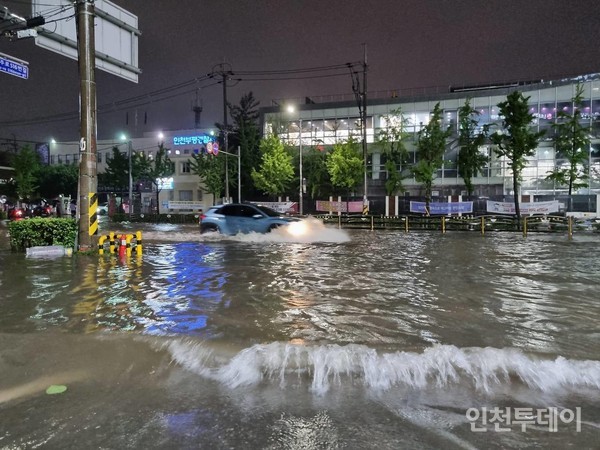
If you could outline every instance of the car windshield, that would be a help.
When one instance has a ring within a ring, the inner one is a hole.
[[[262,212],[268,216],[273,217],[277,217],[282,215],[282,214],[270,208],[260,205],[256,205],[256,207],[262,211]]]

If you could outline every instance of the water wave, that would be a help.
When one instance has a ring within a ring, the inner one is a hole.
[[[188,227],[184,230],[166,227],[155,228],[144,231],[143,237],[145,241],[178,242],[208,242],[229,241],[259,243],[263,242],[268,243],[342,243],[350,241],[350,237],[347,231],[324,225],[322,221],[312,217],[308,217],[298,222],[294,222],[288,226],[282,226],[266,234],[254,232],[237,234],[232,236],[227,236],[216,233],[200,234],[198,227]]]
[[[308,379],[312,392],[325,393],[334,386],[348,382],[359,383],[370,389],[385,390],[398,386],[416,389],[443,388],[453,385],[468,383],[479,392],[490,393],[499,386],[520,383],[532,389],[548,393],[561,390],[600,389],[600,361],[589,361],[571,360],[561,357],[551,360],[538,358],[516,349],[474,348],[460,348],[450,345],[437,345],[426,349],[421,353],[410,352],[380,353],[369,347],[354,344],[345,346],[334,345],[304,346],[277,342],[263,345],[256,345],[242,350],[229,359],[219,359],[209,344],[175,341],[168,345],[174,360],[184,367],[201,375],[214,379],[231,388],[256,385],[265,381],[277,382],[283,387],[300,376]]]

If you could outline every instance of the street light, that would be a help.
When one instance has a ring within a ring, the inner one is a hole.
[[[302,119],[299,115],[298,119],[299,121],[299,179],[300,177],[299,184],[299,214],[303,216],[303,192],[304,188],[303,169],[303,160],[302,137]],[[287,109],[289,113],[294,113],[295,109],[293,105],[289,105]]]
[[[132,142],[130,138],[127,142],[128,146],[128,162],[129,184],[129,189],[128,210],[128,214],[131,219],[133,205],[133,198],[132,200],[133,192],[133,188],[132,165]],[[127,139],[126,135],[122,135],[122,141]]]

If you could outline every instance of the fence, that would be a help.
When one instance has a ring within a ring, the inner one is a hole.
[[[578,219],[573,217],[555,216],[536,216],[524,217],[519,221],[513,217],[489,215],[453,217],[444,216],[430,217],[404,215],[406,216],[381,216],[373,215],[369,216],[353,215],[316,215],[324,223],[345,229],[400,230],[405,232],[416,231],[438,231],[444,233],[451,231],[477,231],[482,234],[493,231],[512,231],[522,232],[525,237],[528,233],[543,232],[551,232],[566,233],[570,236],[576,231],[600,231],[600,220]]]

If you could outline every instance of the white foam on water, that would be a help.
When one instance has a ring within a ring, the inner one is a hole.
[[[231,388],[256,385],[262,382],[277,382],[282,388],[300,378],[307,379],[313,392],[322,394],[336,386],[348,383],[361,384],[368,389],[384,391],[397,387],[419,390],[435,388],[442,389],[457,385],[469,384],[476,391],[492,395],[496,389],[503,389],[512,384],[521,384],[532,390],[548,393],[574,392],[600,388],[600,361],[570,360],[560,356],[553,360],[539,358],[517,349],[475,348],[460,348],[450,345],[438,345],[425,349],[422,353],[410,352],[380,353],[366,346],[353,344],[345,346],[334,345],[304,346],[278,342],[250,347],[242,350],[230,358],[220,359],[208,358],[210,343],[200,345],[176,341],[168,347],[176,362],[200,375],[214,379]]]
[[[239,234],[226,237],[226,239],[242,242],[265,242],[288,243],[315,243],[319,242],[336,243],[342,243],[350,241],[348,233],[344,230],[326,226],[318,219],[309,217],[297,222],[293,222],[286,226],[282,226],[266,234],[256,233]]]
[[[321,220],[309,217],[293,223],[287,226],[282,226],[266,234],[253,232],[249,233],[241,233],[231,236],[222,235],[215,232],[200,234],[199,229],[184,231],[175,226],[143,232],[143,240],[155,242],[210,242],[229,241],[259,243],[263,242],[269,243],[342,243],[350,241],[350,237],[345,230],[325,226]]]

